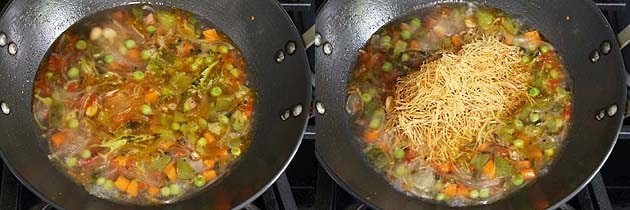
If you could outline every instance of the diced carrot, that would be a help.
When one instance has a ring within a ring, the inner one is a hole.
[[[493,161],[494,160],[489,160],[483,167],[483,175],[488,178],[491,179],[492,179],[495,177],[496,173],[496,167]]]
[[[204,166],[209,167],[214,167],[216,163],[216,160],[212,159],[205,159],[207,160],[203,160],[203,162]]]
[[[543,158],[543,154],[541,150],[536,146],[530,146],[528,147],[527,148],[527,154],[528,154],[530,158],[536,159],[540,159]]]
[[[455,194],[463,196],[468,196],[470,191],[468,187],[464,185],[460,184],[458,185],[457,186],[457,193]]]
[[[217,176],[216,172],[213,170],[208,170],[203,172],[203,177],[204,177],[206,181],[210,181],[216,178]]]
[[[150,188],[149,186],[148,193],[149,195],[155,197],[160,191],[160,189],[156,187],[152,186]]]
[[[120,156],[115,157],[113,160],[114,165],[118,167],[126,167],[128,165],[129,159],[125,156],[120,155]]]
[[[420,50],[420,43],[416,40],[412,40],[409,45],[409,49],[412,50]]]
[[[512,36],[505,36],[503,40],[504,43],[508,45],[513,45],[514,37]]]
[[[433,167],[437,172],[441,174],[445,174],[451,172],[452,165],[448,163],[444,163],[442,164],[435,164]]]
[[[66,138],[66,134],[63,132],[56,132],[58,133],[54,133],[51,137],[51,141],[54,147],[57,147],[61,145]]]
[[[516,161],[513,163],[516,169],[524,169],[531,168],[531,161],[527,160],[522,160],[524,161]]]
[[[175,144],[175,141],[171,140],[164,140],[161,142],[160,143],[158,147],[162,150],[166,150],[171,147],[171,146]]]
[[[205,139],[206,139],[208,144],[214,143],[216,140],[216,138],[209,132],[205,132],[203,135]]]
[[[368,143],[372,143],[377,140],[378,136],[378,131],[376,130],[370,130],[364,134],[364,141],[366,141]]]
[[[219,35],[216,30],[217,29],[212,28],[204,31],[203,32],[204,38],[208,41],[219,41],[220,39]]]
[[[542,40],[540,35],[538,31],[534,30],[527,32],[523,34],[526,40],[530,42],[537,42]]]
[[[145,99],[147,103],[151,103],[152,104],[157,102],[158,100],[159,95],[160,95],[158,91],[152,90],[154,91],[148,92],[150,93],[145,94]]]
[[[132,197],[134,197],[138,195],[138,182],[136,180],[132,180],[128,185],[126,192]]]
[[[166,174],[169,179],[169,180],[173,181],[177,179],[177,175],[175,165],[173,160],[172,162],[165,167],[164,172]]]
[[[129,49],[127,53],[127,56],[133,61],[137,62],[142,61],[141,55],[141,51],[137,49]]]
[[[454,36],[453,37],[452,35],[451,40],[454,46],[458,47],[462,45],[463,45],[463,41],[461,37],[457,35]]]
[[[450,197],[457,195],[457,189],[458,191],[457,185],[449,183],[447,183],[441,192]]]
[[[130,181],[124,177],[123,176],[119,176],[114,183],[114,186],[121,191],[124,192],[126,191],[130,183]]]
[[[490,150],[489,151],[490,144],[486,142],[482,143],[480,146],[479,144],[478,151],[483,152],[489,152]]]
[[[528,169],[523,169],[520,171],[520,175],[526,180],[530,180],[535,178],[536,176],[534,169],[530,168],[526,168]]]
[[[181,52],[182,52],[184,56],[189,54],[192,50],[195,47],[192,44],[188,43],[183,43],[181,46]]]

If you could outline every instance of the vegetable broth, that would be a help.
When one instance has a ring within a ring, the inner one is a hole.
[[[360,51],[356,64],[350,76],[346,109],[354,123],[355,131],[367,159],[395,187],[414,196],[453,206],[481,205],[493,202],[544,174],[557,155],[563,144],[571,113],[571,95],[568,85],[568,76],[559,54],[536,29],[523,26],[520,22],[498,9],[470,4],[442,4],[422,11],[416,15],[389,23],[377,31]],[[456,161],[438,164],[428,161],[427,157],[408,147],[396,147],[392,142],[393,137],[384,124],[394,103],[393,98],[397,83],[401,77],[418,70],[423,64],[438,59],[442,54],[459,51],[466,42],[480,36],[491,36],[499,38],[504,44],[520,47],[523,54],[521,61],[526,67],[532,78],[526,91],[531,100],[521,104],[518,109],[508,113],[509,117],[497,123],[498,129],[487,142],[478,146],[462,145],[458,148],[461,154]]]
[[[229,168],[247,149],[251,139],[255,93],[247,84],[247,64],[240,51],[228,37],[207,22],[184,10],[144,5],[130,5],[107,10],[82,20],[75,24],[57,39],[42,61],[35,79],[32,111],[51,152],[51,161],[62,171],[95,196],[118,202],[142,205],[171,203],[202,189],[227,172]]]

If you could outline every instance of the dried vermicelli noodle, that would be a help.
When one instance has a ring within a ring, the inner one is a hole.
[[[477,146],[488,141],[494,141],[499,124],[521,105],[529,100],[526,90],[532,77],[527,68],[521,61],[524,52],[518,47],[504,44],[497,37],[485,36],[468,41],[458,52],[449,52],[442,54],[440,58],[422,65],[420,70],[400,78],[396,86],[393,106],[389,108],[386,126],[393,138],[389,138],[395,147],[411,149],[432,164],[454,163],[462,154],[462,146]]]

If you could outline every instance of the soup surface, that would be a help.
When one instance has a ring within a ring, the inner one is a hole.
[[[346,109],[354,123],[355,131],[365,156],[392,185],[409,194],[453,206],[481,205],[493,202],[544,174],[561,148],[571,115],[571,94],[568,88],[568,76],[558,53],[535,28],[523,26],[518,20],[495,8],[469,4],[443,4],[423,10],[413,16],[387,24],[376,32],[360,51],[357,62],[350,76]]]
[[[131,5],[108,10],[82,20],[75,24],[58,38],[42,61],[35,80],[32,111],[50,149],[50,158],[59,168],[93,195],[118,202],[144,205],[174,202],[205,187],[228,171],[230,167],[248,147],[251,137],[253,109],[255,94],[247,84],[247,65],[239,50],[226,35],[188,12],[171,8],[152,7],[147,5]]]

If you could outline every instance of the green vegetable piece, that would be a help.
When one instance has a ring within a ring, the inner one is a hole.
[[[161,171],[171,162],[171,156],[167,155],[159,155],[161,156],[152,161],[149,167],[156,170]]]
[[[391,48],[391,43],[390,43],[392,39],[391,38],[390,36],[382,36],[380,40],[380,45],[386,48],[387,50],[390,46]]]
[[[141,56],[143,60],[146,60],[150,58],[152,54],[151,50],[149,50],[145,49],[141,51]]]
[[[229,119],[228,117],[224,115],[220,115],[218,118],[218,121],[221,123],[225,124],[229,123]]]
[[[390,72],[393,68],[393,64],[389,62],[385,62],[382,66],[382,70],[386,72]]]
[[[206,139],[202,137],[203,138],[199,138],[197,141],[197,144],[199,147],[203,147],[207,145],[208,141],[207,143],[207,139]]]
[[[405,174],[407,170],[407,169],[404,164],[399,164],[395,169],[395,173],[397,176],[401,176],[405,175]]]
[[[485,164],[489,161],[490,157],[490,155],[488,154],[478,154],[472,159],[471,160],[471,164],[474,166],[477,171],[481,170]]]
[[[543,45],[539,47],[540,52],[544,54],[550,51],[551,50],[549,46],[545,45]]]
[[[172,14],[169,12],[164,11],[161,11],[157,12],[157,18],[160,25],[166,28],[171,28],[175,26],[177,22],[177,18]]]
[[[512,175],[513,171],[513,169],[508,160],[504,158],[499,156],[495,156],[494,161],[496,169],[496,176],[499,177],[508,177]]]
[[[221,97],[217,97],[217,99],[215,103],[215,107],[217,111],[224,111],[229,109],[232,108],[233,99],[231,97],[223,96],[219,96]]]
[[[141,113],[144,115],[151,115],[153,114],[151,106],[150,106],[146,104],[145,104],[141,106]]]
[[[446,199],[446,195],[445,194],[440,192],[441,193],[438,193],[435,197],[436,200],[438,201],[442,201]]]
[[[405,157],[405,151],[403,149],[397,148],[396,148],[393,153],[395,158],[397,159],[401,159]]]
[[[532,60],[532,58],[530,56],[526,55],[522,57],[521,60],[522,63],[529,64]]]
[[[124,46],[129,49],[135,48],[137,44],[135,40],[129,39],[124,41]]]
[[[510,34],[515,35],[518,33],[519,29],[519,27],[514,20],[508,17],[503,17],[502,25],[504,30]]]
[[[369,127],[373,129],[378,129],[381,125],[381,120],[382,122],[381,118],[375,117],[374,117],[370,120],[369,125]]]
[[[489,197],[490,193],[490,190],[487,188],[483,188],[479,190],[479,198],[480,198],[484,199]]]
[[[540,94],[540,90],[538,88],[534,87],[533,87],[529,89],[528,94],[533,97],[535,97],[539,95]]]
[[[230,69],[229,70],[229,71],[232,76],[236,78],[240,76],[240,73],[238,69],[234,68]]]
[[[555,79],[559,78],[560,74],[558,70],[554,69],[549,72],[549,76],[553,79]]]
[[[67,73],[69,78],[72,79],[78,79],[80,75],[80,73],[79,69],[75,67],[71,67],[68,71]]]
[[[171,125],[171,129],[175,130],[179,130],[181,127],[181,125],[179,123],[175,122],[174,121]]]
[[[103,185],[104,188],[108,190],[113,188],[114,186],[114,182],[111,180],[106,180],[104,184]]]
[[[219,87],[213,87],[210,92],[211,92],[211,95],[215,97],[217,97],[221,95],[222,93],[222,89]]]
[[[114,56],[110,54],[104,56],[104,61],[109,64],[113,63],[115,60]]]
[[[232,138],[228,140],[227,144],[229,148],[231,148],[240,147],[242,144],[242,142],[240,138]]]
[[[407,43],[405,41],[399,40],[396,44],[393,52],[395,56],[397,56],[404,52],[407,48]],[[450,40],[449,38],[448,40]]]
[[[77,165],[78,161],[78,159],[74,157],[70,157],[68,158],[67,158],[65,162],[68,167],[73,167]]]
[[[235,148],[231,148],[230,151],[232,155],[236,156],[240,156],[241,154],[241,149],[237,147],[233,147]]]
[[[87,47],[87,42],[84,40],[78,40],[75,44],[76,49],[81,50],[85,50]]]
[[[525,125],[524,124],[521,120],[517,119],[515,119],[514,122],[514,126],[517,128],[521,128]]]
[[[165,197],[171,195],[171,189],[167,186],[163,187],[162,187],[160,191],[161,195]]]
[[[479,198],[480,195],[478,194],[480,194],[478,190],[472,190],[469,192],[469,196],[471,199],[475,199]]]
[[[410,23],[411,25],[412,26],[416,28],[422,27],[421,26],[422,24],[421,20],[417,18],[413,18]]]
[[[193,178],[194,174],[193,170],[189,163],[183,159],[178,159],[176,162],[176,171],[179,179],[181,179],[188,180]]]
[[[540,114],[536,113],[531,113],[530,112],[529,117],[530,122],[535,123],[539,121],[540,119]]]
[[[373,98],[371,94],[366,92],[367,93],[362,93],[361,95],[361,99],[364,103],[368,103],[372,101]]]
[[[177,195],[181,193],[180,187],[178,185],[174,184],[170,184],[169,186],[170,192],[171,190],[171,195]]]
[[[98,177],[96,181],[96,184],[100,186],[104,185],[106,181],[107,180],[103,177]]]
[[[475,11],[475,16],[477,19],[478,24],[482,29],[487,30],[491,27],[495,19],[494,15],[489,11],[487,10],[481,9],[479,9]]]
[[[53,72],[47,72],[45,76],[46,76],[46,78],[50,79],[51,78],[55,75],[54,74]]]
[[[553,156],[555,152],[554,153],[554,149],[550,148],[551,149],[545,149],[544,151],[544,155],[548,157],[549,157]]]
[[[219,53],[223,54],[227,54],[229,51],[229,47],[225,45],[220,45],[218,49]]]
[[[525,144],[523,140],[521,139],[517,139],[513,141],[513,143],[515,147],[520,149],[524,148],[524,144]]]
[[[400,35],[401,39],[405,40],[409,40],[412,36],[412,33],[411,32],[407,30],[402,30],[404,31],[401,31]]]
[[[72,119],[68,121],[68,127],[74,129],[79,127],[79,121],[76,119]]]
[[[156,32],[157,28],[155,26],[151,25],[146,27],[146,31],[150,34],[154,34],[152,33]]]
[[[516,176],[512,177],[512,184],[516,186],[519,186],[523,184],[524,182],[524,178],[520,175],[514,175]]]
[[[123,55],[126,55],[128,53],[128,49],[124,46],[121,45],[118,49],[119,53]]]
[[[133,74],[133,76],[134,80],[139,81],[143,80],[145,77],[145,73],[141,71],[135,71]]]
[[[205,185],[206,183],[206,181],[204,177],[200,175],[197,175],[193,180],[194,185],[197,187],[201,187]]]
[[[403,53],[401,57],[401,61],[404,62],[405,62],[409,61],[410,57],[407,53]]]
[[[90,151],[91,150],[84,149],[86,150],[82,150],[80,154],[80,157],[84,159],[90,158],[92,155]]]

